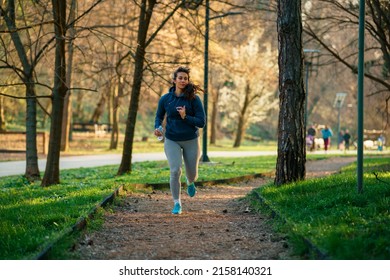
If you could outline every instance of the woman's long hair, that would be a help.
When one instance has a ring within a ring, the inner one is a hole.
[[[195,99],[195,95],[200,91],[200,92],[204,92],[204,91],[200,86],[193,84],[190,80],[190,68],[189,68],[181,66],[174,71],[173,75],[173,79],[176,80],[178,73],[183,72],[181,73],[186,73],[188,76],[189,82],[185,88],[184,89],[184,95],[187,99],[191,100]]]

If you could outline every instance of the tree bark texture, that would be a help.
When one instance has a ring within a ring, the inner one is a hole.
[[[53,94],[50,135],[49,144],[49,149],[46,166],[44,177],[42,181],[42,186],[47,186],[60,183],[59,169],[60,149],[61,144],[62,124],[64,105],[64,99],[68,90],[66,84],[66,74],[65,51],[66,19],[66,1],[58,0],[52,0],[56,41],[55,58],[55,66]]]
[[[31,74],[31,77],[28,77],[26,84],[26,97],[31,97],[26,99],[26,164],[25,177],[31,181],[40,179],[40,174],[38,164],[37,136],[37,104],[35,86],[34,80]]]
[[[156,0],[143,0],[141,6],[137,40],[137,47],[135,57],[135,64],[131,97],[126,124],[125,134],[122,157],[120,166],[118,170],[118,175],[124,174],[131,171],[131,164],[132,152],[135,128],[142,82],[146,43],[147,34],[154,7],[156,3]]]
[[[278,128],[278,147],[275,184],[280,185],[287,183],[304,179],[305,175],[306,150],[305,143],[304,110],[305,106],[305,93],[303,83],[303,60],[302,35],[301,1],[282,0],[278,0],[278,16],[277,21],[279,48],[279,56],[278,60],[279,68],[279,97],[280,105]]]

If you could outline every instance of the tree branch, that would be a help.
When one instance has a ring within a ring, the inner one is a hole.
[[[310,27],[308,24],[307,27],[302,31],[304,32],[311,37],[316,41],[336,59],[343,64],[348,68],[356,75],[358,70],[356,65],[353,65],[349,63],[327,45],[324,41],[320,39]],[[384,80],[369,73],[365,72],[364,76],[382,85],[388,89],[390,90],[390,84],[388,83]]]
[[[0,33],[5,34],[9,34],[25,30],[30,29],[35,27],[40,26],[51,24],[52,24],[55,22],[52,20],[48,21],[47,21],[34,24],[28,26],[18,27],[17,28],[15,27],[11,29],[7,30],[0,30]],[[1,10],[3,14],[3,10],[1,8]]]
[[[0,95],[3,96],[12,98],[17,99],[25,99],[23,100],[29,99],[33,99],[37,98],[35,99],[42,98],[50,98],[51,100],[52,96],[51,95],[47,96],[32,96],[20,97],[7,94],[3,93],[0,92]]]
[[[383,180],[379,178],[379,174],[377,172],[373,172],[373,173],[378,181],[379,181],[387,185],[390,185],[390,183]]]

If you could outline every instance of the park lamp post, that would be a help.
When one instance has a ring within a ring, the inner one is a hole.
[[[340,141],[339,136],[340,138],[340,130],[341,132],[340,125],[340,115],[341,109],[343,105],[345,98],[347,94],[345,93],[336,93],[336,97],[334,102],[333,107],[338,109],[338,121],[337,130],[338,134],[337,135],[338,139],[338,143]]]
[[[203,129],[203,135],[202,156],[202,161],[204,162],[208,162],[210,161],[207,154],[207,132],[208,128],[207,124],[208,120],[208,59],[209,37],[209,0],[206,0],[205,7],[206,8],[205,13],[205,35],[204,56],[204,100],[203,100],[206,119],[205,125]]]
[[[209,60],[208,56],[209,48],[209,21],[215,19],[225,17],[230,15],[234,15],[243,14],[240,12],[230,12],[215,16],[210,18],[210,7],[209,0],[205,0],[205,30],[204,61],[204,97],[203,102],[206,118],[206,122],[203,131],[202,154],[201,158],[203,162],[211,162],[207,154],[207,132],[208,128],[207,124],[208,120],[208,69],[208,64]]]
[[[304,54],[304,62],[306,74],[305,81],[306,92],[305,97],[305,116],[304,120],[305,126],[305,130],[306,130],[308,122],[308,92],[309,84],[308,86],[309,77],[309,73],[310,73],[312,69],[313,63],[314,54],[318,53],[321,51],[314,49],[305,49],[303,50]],[[318,60],[318,55],[317,58]]]
[[[365,0],[359,0],[359,25],[358,48],[358,104],[358,140],[357,163],[357,189],[358,193],[363,193],[363,142],[364,124],[363,126],[364,118],[364,47],[365,13]]]

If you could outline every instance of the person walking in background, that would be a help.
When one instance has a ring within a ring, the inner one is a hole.
[[[163,121],[166,115],[166,121],[164,149],[170,168],[170,188],[174,203],[172,214],[182,214],[181,193],[182,158],[184,159],[188,196],[193,197],[196,193],[196,188],[194,183],[198,176],[198,165],[200,157],[199,128],[204,128],[206,121],[205,112],[201,101],[197,93],[202,90],[190,81],[190,69],[185,67],[178,67],[173,74],[173,84],[168,93],[162,96],[159,101],[155,119],[155,127],[154,134],[158,137],[163,136],[162,125]]]
[[[329,146],[330,146],[330,139],[333,135],[333,134],[332,130],[327,126],[329,125],[325,125],[325,128],[321,130],[323,141],[324,139],[324,148],[325,152],[327,151]]]
[[[311,142],[310,151],[314,151],[315,149],[315,140],[316,130],[314,125],[312,125],[308,130],[308,137]]]
[[[384,141],[385,143],[384,136],[382,134],[378,137],[377,141],[378,151],[383,151]]]
[[[348,129],[346,129],[344,134],[343,136],[345,147],[346,152],[348,150],[349,150],[351,136]]]

